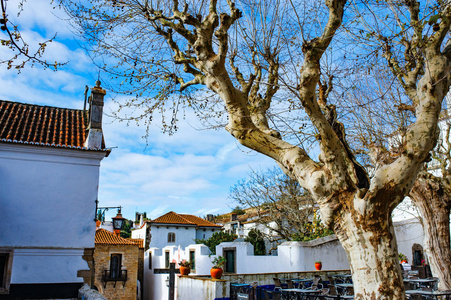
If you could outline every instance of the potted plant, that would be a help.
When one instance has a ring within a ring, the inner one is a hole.
[[[180,268],[180,273],[182,276],[187,275],[190,273],[190,270],[192,263],[183,259],[183,260],[179,262]]]
[[[405,255],[401,253],[398,254],[399,256],[400,263],[408,263],[408,259],[407,259],[406,255]]]
[[[316,260],[315,265],[316,270],[321,270],[322,268],[322,262],[321,261],[317,261]]]
[[[226,261],[225,257],[221,256],[217,256],[212,262],[213,263],[213,267],[212,267],[210,272],[213,279],[220,279],[222,275],[223,271],[222,267],[225,265]]]

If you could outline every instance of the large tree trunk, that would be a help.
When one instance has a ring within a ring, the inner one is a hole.
[[[439,277],[439,290],[451,290],[451,258],[450,235],[450,221],[451,195],[444,186],[441,179],[431,175],[426,177],[420,176],[416,181],[409,195],[419,209],[425,235],[424,241],[425,251],[428,258],[433,276]]]
[[[397,247],[392,224],[387,220],[384,227],[373,227],[368,224],[357,224],[351,221],[346,224],[348,233],[347,238],[340,238],[342,244],[347,252],[352,271],[355,294],[355,299],[404,299],[405,297],[402,276],[397,255]],[[348,218],[352,218],[350,213]]]
[[[353,277],[355,299],[384,299],[388,300],[399,299],[405,299],[404,285],[397,252],[397,245],[392,222],[390,216],[386,210],[380,208],[363,214],[349,207],[346,210],[342,209],[341,218],[336,220],[334,224],[334,230],[347,254]],[[342,198],[344,193],[342,193],[341,200],[345,209],[347,203],[354,203],[359,200],[357,194],[349,195],[347,200]],[[388,199],[391,195],[384,191]]]

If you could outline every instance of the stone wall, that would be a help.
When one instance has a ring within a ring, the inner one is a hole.
[[[136,293],[138,273],[138,268],[139,252],[138,245],[96,245],[94,254],[95,270],[95,285],[100,292],[108,299],[127,300],[136,300]],[[105,270],[110,270],[110,262],[111,254],[122,254],[122,270],[127,270],[127,281],[124,282],[120,281],[114,282],[110,281],[106,282],[101,279]]]

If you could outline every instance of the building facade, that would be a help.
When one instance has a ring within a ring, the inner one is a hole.
[[[95,231],[95,202],[98,193],[100,161],[109,154],[104,144],[101,125],[104,91],[99,84],[91,90],[90,102],[88,110],[80,110],[34,105],[0,100],[0,180],[1,184],[0,195],[0,279],[0,299],[21,298],[64,298],[77,297],[78,291],[84,281],[89,282]]]
[[[178,214],[172,211],[171,211],[151,221],[146,223],[150,230],[150,238],[149,247],[158,248],[162,248],[168,246],[177,246],[185,247],[194,243],[195,243],[195,239],[207,239],[211,237],[213,233],[221,230],[222,226],[203,219],[193,215],[183,214]],[[132,238],[134,234],[132,230]]]
[[[95,239],[94,261],[95,265],[95,277],[94,284],[98,291],[108,299],[127,300],[136,300],[138,295],[137,282],[139,271],[140,247],[140,243],[129,239],[124,239],[105,229],[100,228],[96,230]]]

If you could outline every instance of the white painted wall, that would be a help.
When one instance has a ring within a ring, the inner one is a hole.
[[[236,242],[222,243],[216,247],[216,253],[222,255],[224,248],[236,248],[237,274],[250,274],[284,272],[292,272],[309,271],[314,270],[314,261],[319,259],[315,258],[318,254],[323,260],[324,270],[332,270],[349,269],[349,265],[343,249],[337,248],[337,239],[324,239],[323,241],[309,242],[304,243],[296,242],[288,242],[280,245],[278,251],[279,255],[275,256],[253,256],[253,247],[250,243],[244,242]],[[165,279],[169,276],[160,274],[154,274],[153,269],[158,268],[165,268],[165,252],[169,250],[170,256],[170,261],[179,262],[184,259],[189,260],[189,250],[195,250],[195,256],[196,270],[190,274],[191,276],[210,275],[210,270],[213,265],[212,261],[217,255],[210,255],[210,251],[205,245],[197,244],[192,244],[185,248],[169,246],[162,249],[152,248],[145,252],[144,293],[144,299],[150,300],[165,299],[168,297],[168,289],[165,283]],[[148,268],[150,253],[152,257],[152,269]]]
[[[412,248],[413,244],[419,244],[424,248],[424,232],[422,226],[416,218],[412,218],[407,220],[401,221],[394,224],[395,231],[395,235],[397,240],[398,248],[398,253],[402,253],[407,256],[410,265],[413,261],[413,257]]]
[[[314,262],[320,260],[323,266],[322,270],[349,270],[350,266],[345,252],[335,235],[334,235],[307,242],[286,242],[278,246],[278,255],[270,256],[254,256],[252,244],[245,242],[236,242],[222,243],[216,247],[216,254],[223,255],[224,248],[236,248],[236,274],[283,273],[293,272],[314,271]],[[165,247],[161,249],[151,248],[145,255],[145,273],[144,277],[145,285],[144,299],[153,300],[166,299],[168,289],[164,282],[168,275],[156,275],[148,267],[149,253],[152,253],[152,262],[153,268],[164,268],[164,252],[169,251],[171,260],[178,262],[184,259],[189,259],[189,250],[195,249],[196,253],[196,271],[189,275],[210,275],[211,262],[217,255],[209,256],[210,252],[205,245],[197,245],[189,245],[185,248],[181,247]],[[395,223],[395,230],[397,238],[399,251],[407,255],[412,260],[411,246],[415,243],[423,245],[423,229],[416,219],[411,220]]]
[[[77,278],[75,269],[88,269],[87,263],[81,260],[82,248],[94,248],[95,224],[94,220],[98,186],[100,161],[105,156],[105,152],[0,143],[0,212],[0,246],[5,247],[22,248],[14,253],[11,283],[66,282],[81,282],[83,278]],[[46,248],[52,248],[53,254],[62,249],[59,255],[50,255]],[[52,272],[43,272],[43,270],[52,270]],[[26,268],[28,274],[23,274]],[[31,247],[35,250],[26,250]]]
[[[149,247],[162,248],[168,245],[171,246],[177,246],[181,245],[184,247],[194,243],[194,239],[196,238],[196,228],[193,226],[181,226],[151,225],[151,232],[150,230],[151,238]],[[176,234],[175,238],[175,243],[168,243],[168,233],[173,232]]]
[[[172,225],[159,225],[151,224],[150,229],[151,238],[149,247],[162,248],[168,245],[173,246],[177,246],[186,247],[189,245],[194,244],[195,239],[207,239],[211,237],[213,233],[222,230],[220,229],[204,227]],[[175,243],[168,244],[168,233],[173,232],[176,234],[176,238]],[[144,234],[141,232],[142,229],[137,230],[132,230],[132,238],[135,231],[137,231],[136,236]],[[145,230],[144,233],[145,236]]]
[[[196,239],[209,239],[213,234],[215,232],[221,231],[221,229],[208,228],[204,228],[200,227],[196,230]]]
[[[146,235],[146,226],[142,226],[144,227],[133,229],[131,232],[131,238],[136,239],[144,239],[145,241]]]
[[[77,277],[77,271],[87,269],[87,263],[82,258],[84,249],[14,249],[13,267],[11,279],[11,283],[19,284],[34,283],[64,283],[81,282],[82,278]]]
[[[228,281],[218,280],[192,280],[187,277],[182,277],[178,279],[179,285],[176,296],[177,300],[212,300],[218,298],[223,298],[224,295],[230,295],[230,285]]]

